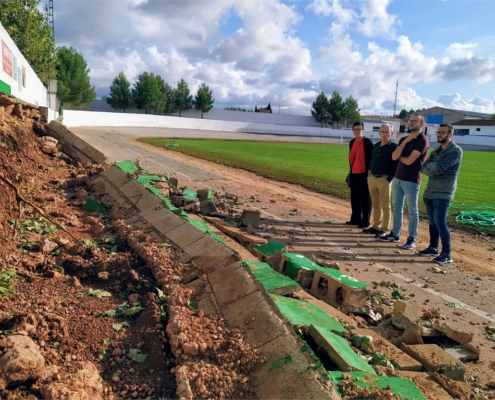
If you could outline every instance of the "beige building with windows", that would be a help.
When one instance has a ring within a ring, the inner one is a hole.
[[[455,123],[455,122],[467,119],[475,119],[479,120],[488,119],[491,114],[477,112],[458,110],[439,107],[434,107],[416,112],[423,116],[427,124],[433,124],[437,125],[442,123],[451,124]]]

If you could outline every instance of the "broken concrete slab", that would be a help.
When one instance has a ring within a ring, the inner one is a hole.
[[[466,382],[461,382],[450,379],[449,377],[439,373],[433,372],[430,376],[451,396],[456,399],[471,399],[471,386]]]
[[[369,329],[352,329],[351,331],[352,335],[372,336],[372,350],[384,353],[387,357],[387,359],[395,361],[400,366],[400,370],[411,371],[419,371],[422,369],[422,365],[417,361],[385,339],[375,332]]]
[[[326,302],[335,308],[354,306],[364,306],[369,296],[371,290],[369,285],[346,275],[336,270],[328,269],[324,271],[320,270],[315,270],[310,292],[314,296]]]
[[[217,302],[221,308],[233,302],[254,292],[259,291],[259,287],[256,282],[245,267],[240,263],[232,263],[223,267],[218,267],[208,273],[207,278],[214,294]]]
[[[361,357],[355,352],[345,339],[325,329],[314,325],[310,325],[308,333],[314,340],[318,346],[322,348],[339,367],[343,372],[356,371],[361,371],[366,372],[372,375],[376,375],[374,369]]]
[[[396,315],[399,313],[401,313],[405,316],[411,321],[415,321],[419,318],[421,310],[419,305],[415,302],[402,300],[396,300],[393,305],[393,314]]]
[[[399,398],[403,398],[419,400],[426,400],[426,399],[416,385],[410,380],[397,377],[393,377],[379,376],[359,371],[344,373],[340,371],[331,371],[329,374],[331,379],[338,391],[340,395],[344,396],[346,393],[342,389],[342,387],[348,387],[351,385],[346,385],[346,380],[351,384],[352,383],[364,389],[368,389],[368,393],[372,392],[374,387],[390,390],[393,394]],[[351,398],[356,398],[363,399],[367,395],[363,393]]]
[[[139,211],[143,211],[151,207],[155,207],[160,206],[163,204],[162,200],[161,200],[154,195],[150,192],[147,192],[139,199],[135,205],[136,207]]]
[[[256,261],[245,260],[244,263],[250,270],[254,276],[268,293],[283,295],[287,295],[293,292],[301,289],[301,286],[296,282],[288,277],[278,273],[271,268],[267,263]]]
[[[452,397],[436,382],[430,377],[428,373],[415,371],[393,370],[395,371],[386,371],[388,372],[387,376],[395,376],[397,377],[411,380],[428,400],[452,400]]]
[[[202,215],[207,216],[213,213],[217,213],[219,211],[218,210],[215,203],[213,199],[207,199],[201,202],[200,203],[200,208]]]
[[[299,350],[304,346],[304,342],[290,335],[286,335],[269,342],[259,348],[262,354],[266,357],[266,361],[255,373],[256,384],[254,390],[259,399],[281,399],[336,400],[340,399],[334,386],[327,380],[325,371],[318,372],[316,363],[309,361],[309,357]]]
[[[479,359],[480,354],[480,350],[471,344],[467,344],[459,348],[445,348],[445,351],[460,361],[464,362],[469,361],[474,361]]]
[[[472,341],[474,334],[467,332],[454,329],[446,322],[434,321],[432,327],[437,330],[443,333],[448,337],[457,342],[463,345],[470,343]]]
[[[282,253],[278,271],[285,274],[299,283],[305,289],[310,289],[314,276],[314,271],[321,268],[320,266],[301,254],[289,253]]]
[[[451,379],[458,381],[463,381],[464,379],[465,369],[464,364],[443,350],[438,346],[434,344],[409,345],[402,343],[400,347],[405,353],[420,362],[426,372],[439,372],[444,374]]]
[[[266,244],[267,240],[247,233],[237,228],[218,218],[210,217],[204,217],[204,220],[213,225],[223,233],[239,241],[241,245],[249,250],[249,247],[254,244],[255,245]]]
[[[384,337],[390,338],[393,344],[399,347],[401,343],[412,344],[423,344],[423,342],[419,325],[409,319],[401,313],[399,313],[392,318],[384,321],[378,326],[388,334]],[[390,335],[391,331],[396,331],[398,335]],[[383,336],[381,331],[372,329],[376,331]]]
[[[274,302],[280,313],[288,320],[291,325],[298,326],[304,326],[308,328],[311,325],[313,325],[324,328],[334,333],[339,334],[347,333],[347,329],[342,326],[338,320],[329,315],[323,310],[317,306],[307,301],[294,299],[289,297],[285,297],[274,294],[269,296]]]

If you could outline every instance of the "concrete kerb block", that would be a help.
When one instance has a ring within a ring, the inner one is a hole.
[[[438,346],[434,344],[409,345],[402,343],[400,347],[402,351],[409,355],[413,358],[420,362],[426,372],[437,372],[442,373],[451,379],[458,381],[464,381],[465,368],[463,364],[457,359],[443,350]]]
[[[260,288],[248,271],[240,262],[236,262],[229,265],[217,268],[206,275],[215,297],[216,301],[221,308],[246,296],[254,292],[260,291]]]
[[[85,155],[87,157],[91,159],[92,159],[97,150],[93,147],[81,139],[77,138],[72,145],[75,148]]]
[[[204,275],[199,278],[185,285],[185,287],[190,288],[194,288],[196,293],[200,293],[197,299],[198,308],[202,310],[206,316],[213,315],[222,316],[219,308],[214,298],[213,292],[207,279]]]
[[[93,161],[98,164],[102,165],[109,162],[109,159],[101,152],[97,150],[95,154],[93,156]]]
[[[189,224],[182,218],[177,216],[168,210],[164,208],[160,207],[152,207],[142,211],[140,215],[159,231],[162,234],[166,236],[168,232],[184,224]]]
[[[133,205],[136,205],[141,198],[145,196],[148,192],[141,184],[134,180],[130,180],[120,188],[121,191]]]
[[[219,268],[241,261],[241,257],[225,246],[220,243],[210,236],[205,234],[202,238],[196,241],[182,249],[200,268],[203,273],[207,273],[215,268]]]
[[[166,237],[171,241],[179,248],[184,248],[196,241],[202,238],[205,234],[201,231],[192,225],[188,223],[179,226],[167,232]]]
[[[266,296],[266,295],[259,291],[255,291],[248,295],[243,297],[227,306],[219,304],[224,316],[230,327],[238,328],[244,330],[246,335],[246,341],[251,344],[255,344],[259,347],[280,337],[291,336],[288,327],[283,321],[275,312],[275,308]],[[218,303],[218,295],[214,292],[215,299]]]
[[[369,329],[354,329],[350,332],[354,335],[370,336],[373,338],[371,347],[372,351],[378,351],[384,353],[389,360],[393,360],[400,366],[400,370],[409,371],[419,371],[422,369],[422,365],[416,360],[385,339],[375,332]]]
[[[287,399],[336,400],[341,398],[331,384],[324,375],[324,370],[320,373],[313,369],[317,366],[307,358],[300,350],[304,343],[290,335],[286,335],[273,340],[258,348],[267,361],[258,368],[255,373],[255,382],[254,391],[259,399]]]
[[[64,153],[78,161],[83,162],[87,162],[92,163],[92,159],[88,157],[78,149],[66,144],[64,144],[62,148],[62,150]]]
[[[118,188],[120,188],[121,187],[131,179],[126,173],[116,166],[112,165],[111,167],[101,173],[101,176],[105,177],[106,179]]]
[[[128,199],[124,196],[122,194],[119,190],[110,185],[109,186],[105,185],[106,192],[108,196],[109,196],[113,199],[121,206],[127,209],[129,209],[133,207],[133,206]]]
[[[260,223],[260,210],[254,207],[249,207],[244,209],[241,216],[243,225],[246,226],[250,225],[256,228],[259,227]]]
[[[370,294],[370,287],[357,280],[339,272],[333,270],[326,273],[319,270],[315,270],[310,292],[314,296],[326,302],[335,308],[354,306],[364,306]],[[329,275],[333,273],[335,276]]]
[[[276,241],[271,241],[266,244],[255,246],[252,251],[252,252],[260,261],[265,262],[271,266],[275,270],[279,272],[278,270],[280,263],[282,253],[286,251],[286,246],[283,244]]]
[[[146,191],[145,192],[142,197],[141,196],[135,205],[136,207],[139,211],[144,211],[150,208],[160,206],[163,204],[162,200],[161,200],[150,192]]]
[[[68,130],[60,124],[54,121],[51,121],[46,127],[53,135],[55,137],[60,141],[67,144],[72,145],[74,142],[78,137],[70,131]]]

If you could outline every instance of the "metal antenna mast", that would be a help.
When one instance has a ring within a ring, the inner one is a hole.
[[[396,116],[396,110],[397,100],[398,84],[398,78],[396,84],[395,98],[394,105],[393,118],[397,117]],[[51,0],[49,1],[54,1],[52,0]]]
[[[48,22],[49,24],[52,28],[52,35],[54,38],[54,16],[53,1],[55,0],[49,0],[48,13]]]

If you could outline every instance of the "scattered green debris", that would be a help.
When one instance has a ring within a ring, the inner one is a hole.
[[[372,336],[356,335],[354,335],[350,337],[350,341],[351,340],[353,346],[357,348],[361,348],[361,346],[363,343],[367,345],[371,345],[373,340]]]
[[[94,290],[90,288],[90,289],[87,290],[79,293],[78,296],[93,296],[99,298],[112,296],[112,294],[106,291],[99,289]]]
[[[86,246],[91,247],[98,247],[98,243],[95,241],[91,239],[80,239],[80,241],[84,243]]]
[[[106,211],[102,204],[98,201],[93,199],[88,199],[87,201],[82,208],[83,210],[93,212],[95,211],[103,213]]]
[[[292,357],[288,354],[287,354],[283,357],[278,359],[271,364],[268,370],[268,372],[272,372],[271,371],[282,367],[292,362]]]
[[[187,306],[192,309],[196,309],[198,308],[198,304],[197,303],[194,299],[190,299],[189,301],[188,299]]]
[[[143,307],[139,306],[128,308],[125,302],[124,303],[120,305],[117,309],[103,311],[100,316],[106,316],[112,318],[121,317],[119,316],[124,316],[128,317],[136,315],[144,309]]]
[[[160,305],[163,304],[165,304],[166,300],[166,297],[164,293],[161,289],[157,288],[155,288],[158,294],[158,296],[156,298],[156,303]]]
[[[391,293],[391,294],[393,298],[397,298],[403,300],[406,298],[397,290],[396,290]]]
[[[399,365],[396,361],[392,360],[389,360],[385,354],[381,352],[377,352],[373,353],[369,356],[370,360],[369,361],[370,365],[375,365],[384,366],[393,369],[397,370],[401,368],[400,367]]]
[[[431,319],[427,319],[421,318],[416,321],[418,324],[428,328],[431,328],[433,324],[433,321]]]
[[[145,361],[147,357],[147,354],[143,354],[140,349],[135,348],[131,348],[128,353],[127,356],[131,361],[134,361],[138,363],[141,363]]]
[[[15,270],[11,269],[7,269],[7,270],[1,273],[0,274],[0,296],[5,296],[9,295],[13,288],[13,286],[9,284],[12,281],[17,277]]]
[[[40,217],[35,217],[31,219],[23,221],[22,223],[18,225],[18,229],[21,231],[35,232],[42,235],[49,234],[53,233],[57,231],[57,227],[49,223],[49,222],[45,217],[39,216]]]
[[[112,344],[112,340],[110,339],[104,339],[103,342],[104,345],[110,345]]]
[[[445,302],[445,305],[451,308],[459,309],[463,309],[463,306],[461,304],[453,302]]]
[[[447,274],[447,271],[441,269],[437,267],[431,267],[426,270],[434,273]]]
[[[488,339],[492,341],[495,341],[495,327],[493,326],[486,326],[485,329],[486,334]]]
[[[53,348],[58,348],[61,344],[61,343],[57,341],[53,343]]]
[[[159,248],[170,248],[171,246],[171,245],[167,243],[163,243],[156,246]]]
[[[40,247],[39,243],[36,243],[28,241],[26,242],[24,242],[18,245],[18,248],[36,252],[39,251]]]
[[[129,323],[125,321],[124,322],[113,324],[112,323],[112,328],[117,332],[124,327],[130,327]]]

